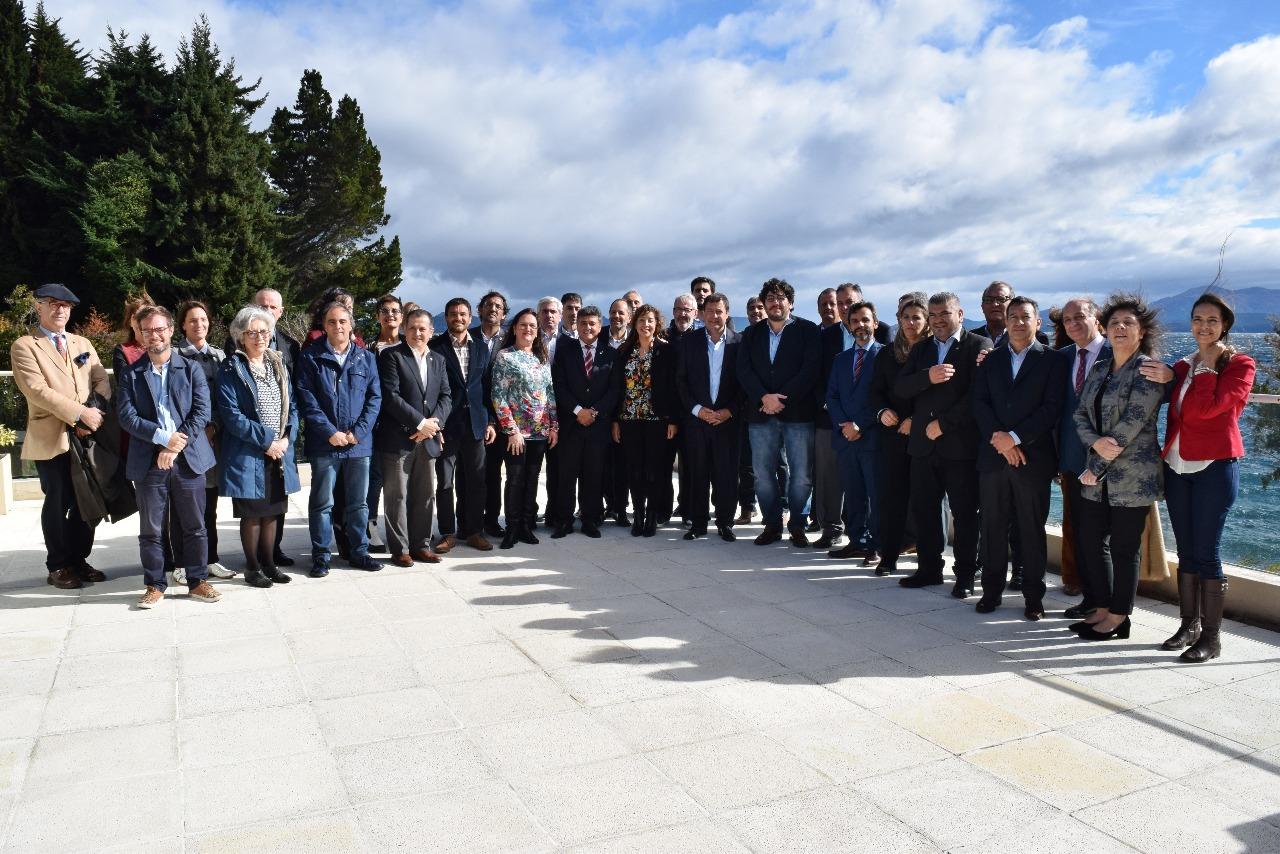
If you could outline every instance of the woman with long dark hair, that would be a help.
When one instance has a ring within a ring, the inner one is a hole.
[[[545,343],[538,331],[538,318],[533,309],[525,308],[515,315],[508,328],[491,370],[491,398],[501,442],[505,443],[504,463],[507,475],[504,494],[507,529],[499,548],[512,549],[516,541],[532,544],[540,542],[534,533],[534,512],[539,474],[546,451],[558,442],[558,423],[551,371]]]
[[[621,444],[626,462],[634,512],[632,536],[654,536],[661,517],[670,510],[672,501],[672,475],[679,410],[675,380],[676,358],[674,347],[660,335],[664,327],[662,314],[656,307],[644,303],[633,314],[629,339],[618,351],[622,368],[618,375],[621,388],[618,416],[612,428],[614,441]]]
[[[1188,648],[1179,656],[1187,662],[1204,662],[1221,656],[1220,629],[1227,584],[1221,564],[1220,545],[1226,518],[1239,490],[1239,459],[1245,454],[1238,422],[1253,386],[1257,363],[1249,356],[1238,352],[1227,341],[1235,318],[1233,310],[1216,294],[1204,293],[1191,309],[1191,328],[1198,350],[1174,363],[1174,390],[1168,412],[1163,456],[1166,500],[1178,555],[1178,582],[1181,622],[1179,630],[1162,645],[1165,650]]]

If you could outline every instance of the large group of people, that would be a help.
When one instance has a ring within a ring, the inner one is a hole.
[[[608,520],[642,538],[679,524],[687,541],[715,533],[727,543],[760,512],[759,547],[783,540],[890,576],[904,554],[916,553],[916,570],[899,581],[910,589],[943,584],[949,519],[955,598],[977,597],[977,612],[994,612],[1007,589],[1020,591],[1025,619],[1043,618],[1050,485],[1059,482],[1070,529],[1065,541],[1082,599],[1065,613],[1080,639],[1128,638],[1145,528],[1155,501],[1165,498],[1177,543],[1181,627],[1163,646],[1194,662],[1216,658],[1226,587],[1218,550],[1225,519],[1238,490],[1239,418],[1253,384],[1254,360],[1229,346],[1233,310],[1213,292],[1197,299],[1190,318],[1198,350],[1168,366],[1157,358],[1161,328],[1154,311],[1139,296],[1075,297],[1053,312],[1056,349],[1046,336],[1037,302],[996,281],[982,292],[983,327],[967,329],[961,300],[953,293],[907,293],[884,316],[853,282],[818,294],[817,323],[798,316],[793,286],[771,278],[747,304],[747,327],[734,329],[729,298],[701,275],[673,301],[670,322],[634,289],[602,309],[571,293],[511,313],[502,293],[448,300],[439,332],[432,314],[391,294],[377,302],[378,330],[369,345],[358,333],[351,294],[333,288],[314,304],[306,342],[295,342],[277,325],[285,307],[278,291],[262,290],[232,318],[225,347],[210,343],[210,306],[191,300],[171,311],[142,295],[125,304],[126,339],[114,352],[115,390],[88,339],[66,332],[76,295],[56,283],[36,290],[38,323],[12,346],[13,371],[30,409],[23,457],[35,461],[46,500],[42,516],[50,584],[70,590],[105,577],[88,564],[94,529],[77,508],[68,437],[90,438],[114,415],[124,435],[120,450],[140,515],[141,609],[157,606],[172,579],[198,601],[220,598],[209,577],[234,577],[220,558],[216,534],[218,497],[230,497],[239,524],[245,582],[261,588],[291,581],[281,539],[289,495],[300,492],[299,458],[312,466],[307,504],[311,578],[328,576],[335,551],[350,568],[379,571],[378,547],[399,567],[439,562],[456,547],[486,551],[538,544],[539,522],[558,540],[575,532],[597,539]],[[1156,418],[1167,404],[1165,447],[1157,443]]]

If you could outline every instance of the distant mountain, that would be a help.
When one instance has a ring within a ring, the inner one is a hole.
[[[1239,289],[1213,288],[1236,312],[1235,332],[1269,332],[1275,327],[1272,318],[1280,316],[1280,289],[1252,287]],[[1161,319],[1167,329],[1174,332],[1189,331],[1189,320],[1194,301],[1206,291],[1204,287],[1195,287],[1177,294],[1156,300],[1153,305],[1161,310]]]

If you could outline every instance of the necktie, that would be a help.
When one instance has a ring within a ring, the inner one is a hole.
[[[586,374],[589,379],[593,364],[593,359],[594,347],[589,347],[585,349],[584,358],[584,366]]]
[[[1085,368],[1088,351],[1085,349],[1078,349],[1078,362],[1074,380],[1074,387],[1077,397],[1081,393],[1085,377]]]
[[[859,347],[855,349],[855,354],[853,370],[853,381],[856,383],[862,369],[865,352],[864,348]]]
[[[65,357],[67,353],[65,339],[63,335],[56,335],[55,338],[57,351],[59,355]]]

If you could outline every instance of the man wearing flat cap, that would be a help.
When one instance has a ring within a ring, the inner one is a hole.
[[[21,457],[35,462],[44,498],[41,521],[47,552],[48,583],[62,589],[81,588],[85,582],[104,581],[106,576],[86,563],[94,541],[94,528],[81,517],[72,484],[69,428],[85,437],[103,424],[104,411],[88,404],[91,393],[103,404],[111,398],[111,385],[97,354],[87,338],[65,332],[72,308],[80,301],[64,284],[47,284],[36,290],[38,326],[12,344],[10,354],[14,378],[28,405],[28,422]]]

